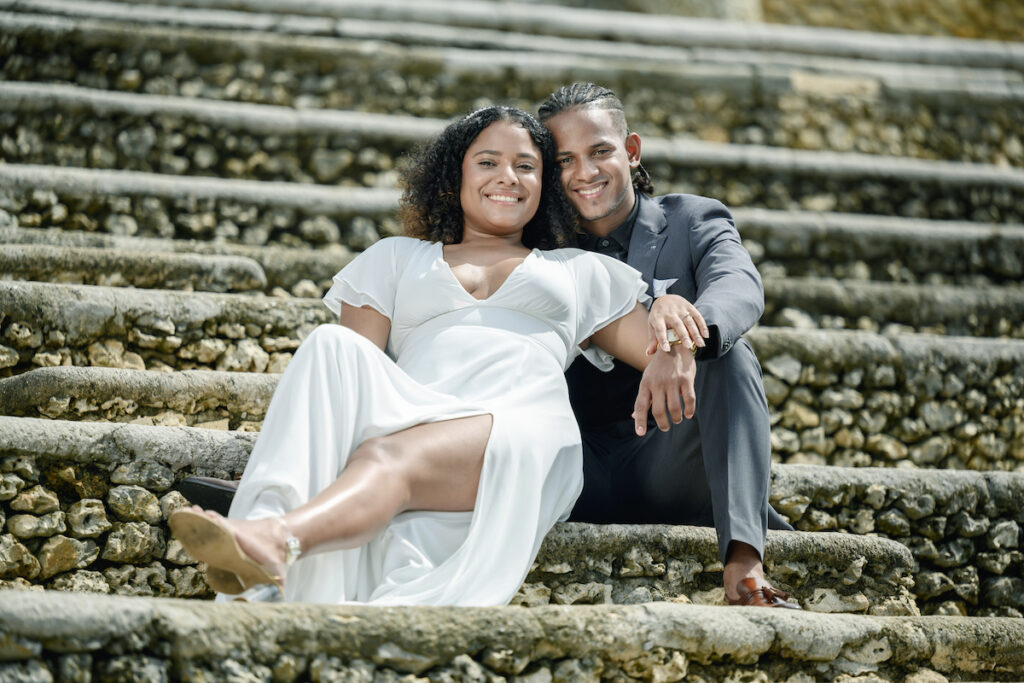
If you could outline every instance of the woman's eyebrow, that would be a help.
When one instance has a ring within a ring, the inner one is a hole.
[[[471,156],[475,157],[486,154],[495,155],[499,155],[502,153],[497,150],[480,150]],[[534,153],[522,152],[521,153],[517,153],[516,157],[522,157],[534,159],[538,158]]]

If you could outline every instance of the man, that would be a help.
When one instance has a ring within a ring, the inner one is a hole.
[[[762,283],[726,208],[716,200],[678,193],[652,198],[650,180],[641,165],[641,138],[627,128],[622,104],[611,90],[589,83],[574,83],[551,94],[539,109],[539,117],[554,135],[563,188],[587,233],[580,246],[624,260],[641,272],[655,300],[651,308],[652,342],[647,352],[657,354],[643,374],[623,364],[604,374],[579,357],[567,373],[571,397],[584,440],[584,490],[573,512],[572,520],[602,523],[655,523],[713,525],[717,529],[727,601],[734,604],[797,608],[766,581],[761,563],[767,527],[793,529],[769,506],[770,424],[759,364],[750,345],[739,336],[755,325],[764,308]]]

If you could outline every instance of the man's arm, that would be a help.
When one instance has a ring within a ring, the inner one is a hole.
[[[731,214],[720,201],[701,197],[692,202],[691,221],[689,235],[697,293],[694,304],[708,324],[710,336],[708,345],[698,352],[697,360],[709,360],[717,358],[728,351],[737,340],[757,322],[764,310],[764,293],[760,275],[742,244]]]

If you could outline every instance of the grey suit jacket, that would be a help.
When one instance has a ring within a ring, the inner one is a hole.
[[[638,193],[640,205],[630,242],[627,262],[642,273],[650,295],[677,294],[694,303],[707,323],[711,334],[707,346],[698,353],[697,360],[712,360],[727,352],[759,319],[764,309],[764,296],[761,278],[741,240],[730,213],[720,201],[695,195],[675,194],[651,197]]]

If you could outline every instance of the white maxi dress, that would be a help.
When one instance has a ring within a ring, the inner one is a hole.
[[[337,478],[352,451],[364,440],[420,424],[488,413],[494,417],[472,512],[409,511],[398,516],[375,538],[361,547],[305,556],[287,570],[285,600],[302,602],[488,606],[508,603],[524,579],[544,537],[556,521],[566,518],[582,488],[581,439],[568,399],[563,372],[580,352],[579,343],[647,298],[639,272],[611,258],[574,249],[533,250],[488,299],[477,300],[462,287],[443,258],[441,243],[394,236],[375,243],[338,273],[324,300],[337,313],[342,303],[372,307],[392,321],[386,354],[360,335],[338,324],[320,326],[302,343],[278,384],[228,516],[253,519],[279,515],[308,501]],[[610,357],[592,345],[585,353],[597,366],[610,369]]]

